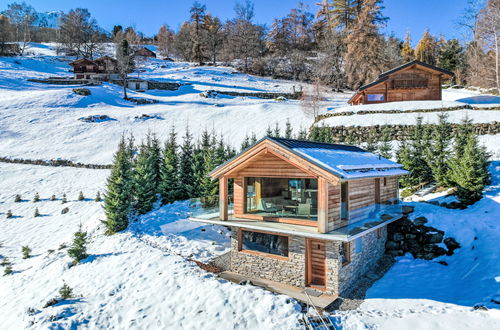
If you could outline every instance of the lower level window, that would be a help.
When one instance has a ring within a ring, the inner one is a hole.
[[[247,231],[242,231],[241,238],[241,249],[266,253],[281,256],[288,257],[288,237],[286,236],[276,235],[264,233]]]

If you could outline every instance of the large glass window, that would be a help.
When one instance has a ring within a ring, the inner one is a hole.
[[[242,230],[241,239],[241,249],[244,250],[256,251],[266,253],[287,257],[288,257],[288,237],[284,236],[257,232],[246,231]]]
[[[318,189],[317,179],[272,178],[255,178],[251,177],[246,179],[246,213],[259,215],[267,217],[296,218],[317,221]]]

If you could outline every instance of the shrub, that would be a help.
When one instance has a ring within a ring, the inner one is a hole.
[[[6,214],[6,218],[12,218],[13,216],[12,212],[10,211],[12,210],[8,210]]]
[[[36,202],[40,201],[40,197],[38,192],[37,192],[34,197],[33,200],[33,202]]]
[[[28,259],[30,256],[31,251],[33,251],[28,247],[30,246],[23,246],[22,249],[23,259]]]
[[[14,199],[14,203],[15,201],[16,203],[21,202],[21,196],[18,194],[16,194]]]
[[[13,271],[13,270],[11,265],[8,265],[4,270],[4,276],[10,275]]]
[[[73,242],[71,247],[68,251],[68,255],[73,258],[75,264],[79,263],[81,260],[85,259],[88,255],[86,252],[87,237],[87,233],[82,231],[82,225],[80,224],[78,231],[74,233],[74,237]]]
[[[7,257],[3,259],[0,263],[1,266],[7,266],[11,265],[11,262],[10,261]]]
[[[36,208],[34,213],[34,217],[39,217],[40,215],[38,208]]]
[[[78,199],[79,201],[83,201],[85,198],[82,191],[80,191],[79,194]]]
[[[59,291],[60,297],[64,300],[68,299],[73,297],[72,290],[71,286],[70,288],[65,282],[62,287],[61,287]]]
[[[95,201],[98,202],[102,201],[100,194],[100,192],[98,191],[95,198]]]
[[[55,305],[60,302],[60,299],[58,298],[53,298],[49,300],[48,300],[43,307],[44,308],[45,308]]]

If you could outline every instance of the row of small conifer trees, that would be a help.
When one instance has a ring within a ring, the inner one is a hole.
[[[163,147],[154,133],[149,133],[140,145],[135,145],[134,137],[122,137],[114,157],[111,173],[107,181],[107,189],[104,200],[106,233],[111,234],[127,228],[130,214],[144,214],[152,210],[155,203],[160,200],[162,204],[204,196],[215,196],[218,192],[218,184],[208,177],[208,173],[217,166],[236,154],[236,150],[225,142],[223,136],[218,136],[213,132],[205,130],[198,141],[194,141],[188,128],[182,139],[182,143],[178,143],[176,130],[173,126]]]
[[[471,120],[467,118],[463,119],[457,130],[453,132],[446,113],[441,113],[437,125],[423,124],[423,117],[417,117],[416,124],[412,126],[412,132],[409,140],[401,142],[394,151],[389,127],[385,127],[382,132],[382,138],[378,142],[368,136],[361,146],[368,151],[377,153],[386,158],[394,158],[409,171],[409,175],[401,177],[400,184],[413,192],[419,187],[434,182],[440,187],[453,187],[457,189],[455,193],[461,204],[468,205],[480,199],[485,186],[490,183],[490,174],[488,170],[490,156],[485,147],[480,145]],[[330,142],[331,135],[327,134],[328,127],[322,127],[312,131],[311,139],[324,142]],[[348,141],[352,144],[356,144],[356,141]]]

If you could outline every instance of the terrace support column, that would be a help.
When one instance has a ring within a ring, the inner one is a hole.
[[[219,214],[220,220],[228,220],[228,177],[224,176],[220,178],[219,179]]]
[[[318,220],[317,227],[319,233],[326,233],[328,230],[328,183],[326,179],[320,177],[318,180]]]

